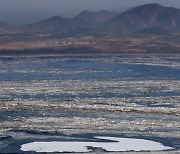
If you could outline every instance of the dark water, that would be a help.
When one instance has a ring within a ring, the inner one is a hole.
[[[147,79],[161,80],[172,79],[179,80],[180,76],[180,70],[176,68],[163,66],[150,66],[142,64],[125,64],[129,61],[123,61],[123,56],[118,57],[122,62],[120,63],[115,61],[117,57],[93,57],[87,57],[89,56],[81,57],[60,57],[56,56],[57,57],[16,57],[2,58],[1,56],[0,63],[1,63],[0,70],[4,72],[0,73],[0,80],[21,80],[19,81],[26,80],[64,80],[71,79],[78,80],[87,79],[85,80],[92,79],[134,79],[132,80],[142,79],[149,80]],[[59,75],[59,71],[65,72],[68,71],[67,75],[62,73]],[[163,60],[170,61],[166,56]],[[108,58],[112,59],[108,63]],[[105,59],[107,62],[104,62]],[[156,59],[153,60],[156,61]],[[168,64],[173,60],[169,59],[172,60]]]
[[[140,81],[151,80],[155,81],[160,80],[179,80],[180,78],[179,59],[174,59],[176,63],[175,67],[171,67],[173,61],[173,57],[162,57],[161,61],[167,65],[158,65],[159,57],[154,57],[151,65],[151,63],[147,65],[147,59],[153,57],[142,56],[137,59],[129,55],[127,56],[81,56],[63,57],[59,56],[49,57],[0,57],[0,81],[24,82],[37,81],[51,81],[56,80],[61,82],[70,80],[77,81],[81,80],[86,81],[94,80],[109,81],[113,80],[122,81]],[[24,94],[19,95],[13,94],[13,98],[18,98],[27,99],[31,98],[40,99],[52,98],[56,99],[65,98],[71,98],[80,97],[84,98],[89,97],[103,97],[107,98],[112,97],[130,97],[163,96],[179,96],[179,91],[169,91],[165,93],[160,92],[166,87],[152,87],[151,92],[135,94],[131,93],[114,93],[96,94],[92,95],[88,94],[83,94],[79,95],[73,94],[66,94],[50,95],[42,93],[36,95]],[[141,58],[142,58],[141,64],[135,63]],[[131,59],[135,59],[135,62],[132,62],[131,63]],[[156,66],[153,65],[155,62]]]

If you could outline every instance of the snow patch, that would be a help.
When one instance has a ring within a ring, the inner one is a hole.
[[[101,139],[110,140],[113,142],[61,142],[57,141],[49,142],[33,142],[25,144],[22,145],[21,148],[22,151],[26,151],[45,152],[90,152],[93,150],[89,149],[88,148],[88,147],[101,148],[105,150],[110,152],[125,151],[158,151],[174,149],[171,147],[165,146],[160,143],[149,140],[140,139],[130,138],[125,138],[109,137],[105,137],[101,136],[103,137],[96,137],[94,138]]]

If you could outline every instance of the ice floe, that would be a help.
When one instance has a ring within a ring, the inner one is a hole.
[[[45,152],[91,152],[93,148],[101,148],[109,152],[128,151],[157,151],[170,150],[174,148],[166,146],[165,146],[158,142],[153,141],[149,140],[132,138],[127,138],[109,137],[105,137],[101,136],[103,137],[96,137],[94,138],[100,139],[109,140],[109,142],[65,142],[56,141],[48,142],[33,142],[25,144],[22,145],[21,148],[22,151],[26,151]],[[92,148],[88,148],[91,147],[92,147]]]

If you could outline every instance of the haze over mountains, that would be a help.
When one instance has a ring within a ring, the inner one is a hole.
[[[93,29],[96,27],[102,26],[104,24],[112,19],[119,14],[117,13],[106,10],[100,10],[102,11],[94,12],[84,11],[79,14],[73,18],[64,18],[60,16],[55,16],[30,25],[24,26],[24,30],[30,32],[38,32],[36,33],[43,32],[65,32],[78,31],[82,31],[85,29]]]
[[[148,4],[129,9],[121,14],[107,10],[103,10],[96,12],[83,11],[78,15],[73,18],[65,18],[58,16],[56,16],[22,27],[18,27],[18,29],[22,29],[25,32],[30,32],[35,33],[33,32],[41,33],[46,32],[44,33],[51,32],[61,32],[76,31],[74,30],[80,31],[80,29],[92,29],[92,33],[94,30],[94,28],[100,29],[99,33],[105,33],[114,35],[115,34],[126,33],[130,33],[138,31],[140,32],[141,29],[145,29],[141,33],[146,29],[149,29],[149,33],[151,31],[152,27],[156,27],[162,31],[169,33],[180,33],[180,9],[176,9],[171,7],[164,7],[158,4]],[[8,33],[12,31],[15,31],[15,27],[9,25],[1,22],[0,27],[0,33]],[[97,33],[97,31],[94,32]],[[152,32],[155,33],[155,31]]]

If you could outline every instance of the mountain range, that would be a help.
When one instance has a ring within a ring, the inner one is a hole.
[[[56,16],[28,25],[21,27],[14,27],[2,22],[0,24],[0,34],[20,32],[23,33],[40,33],[47,34],[55,36],[58,34],[58,36],[62,35],[66,37],[73,34],[76,35],[117,35],[129,33],[150,34],[155,34],[159,35],[164,34],[170,35],[171,34],[180,34],[180,9],[169,7],[164,7],[158,4],[154,3],[155,4],[147,4],[136,7],[131,8],[122,13],[118,14],[119,13],[106,10],[102,10],[97,12],[84,11],[79,14],[73,18],[64,18],[60,16]]]

